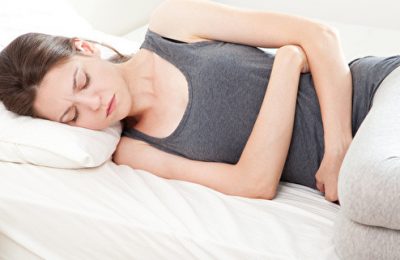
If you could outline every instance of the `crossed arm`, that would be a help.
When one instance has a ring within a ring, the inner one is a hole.
[[[352,139],[351,126],[352,83],[350,69],[344,58],[337,32],[332,28],[321,23],[305,18],[274,12],[250,10],[232,7],[205,0],[166,0],[153,13],[150,26],[161,34],[165,34],[177,39],[190,39],[194,41],[204,39],[210,39],[243,44],[259,47],[278,48],[287,45],[300,45],[306,54],[320,105],[324,132],[324,156],[320,167],[316,175],[318,189],[324,192],[327,199],[333,201],[337,199],[337,182],[340,166]]]
[[[255,124],[239,160],[236,166],[242,178],[241,183],[242,188],[249,192],[253,192],[252,196],[269,199],[274,197],[278,186],[287,155],[292,135],[299,81],[301,71],[307,62],[306,57],[301,48],[293,45],[288,45],[278,49],[274,61],[271,74],[266,92],[257,118]]]
[[[246,10],[226,6],[208,1],[198,0],[167,0],[154,11],[150,24],[151,28],[161,34],[177,39],[185,39],[193,41],[209,39],[246,44],[251,46],[277,48],[287,45],[299,45],[305,51],[320,104],[324,130],[325,152],[321,166],[316,175],[318,188],[326,193],[326,197],[334,201],[337,197],[337,179],[340,165],[351,141],[351,77],[350,70],[344,59],[337,35],[334,30],[326,26],[304,18],[271,12]],[[198,162],[165,154],[145,144],[124,138],[120,143],[116,158],[121,163],[125,163],[137,168],[148,170],[162,177],[191,181],[207,186],[228,194],[252,197],[273,198],[280,169],[282,165],[282,158],[286,156],[288,145],[276,143],[271,136],[271,140],[253,141],[249,139],[249,143],[255,144],[255,149],[246,147],[238,164],[233,166],[225,164]],[[269,172],[261,172],[261,169],[269,169],[270,165],[262,165],[263,161],[254,156],[262,143],[268,148],[272,145],[280,146],[279,156],[272,148],[270,153],[263,148],[263,159],[270,156],[276,161],[271,169],[272,175],[265,177]],[[272,122],[276,111],[269,114],[270,118],[261,115],[261,110],[259,117],[266,117],[256,121],[256,126],[262,127],[268,122]],[[142,155],[146,154],[145,158],[131,158],[131,152],[125,154],[124,150],[134,150],[134,147],[140,147]],[[276,126],[281,128],[291,129],[289,112],[288,117]],[[292,71],[292,81],[301,73]],[[262,131],[254,130],[254,136],[260,137]],[[264,110],[271,110],[274,102],[268,104]],[[285,131],[285,138],[292,133]],[[287,80],[283,77],[276,76],[275,78]],[[282,71],[288,72],[286,66]],[[297,93],[297,89],[293,89],[293,93]],[[293,108],[288,106],[287,111]],[[153,163],[158,160],[158,164]]]

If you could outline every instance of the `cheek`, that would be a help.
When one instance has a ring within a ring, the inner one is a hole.
[[[84,117],[82,116],[80,121],[77,124],[77,126],[89,129],[96,130],[102,130],[108,127],[107,123],[104,115],[104,119],[99,118],[94,115],[89,115]]]

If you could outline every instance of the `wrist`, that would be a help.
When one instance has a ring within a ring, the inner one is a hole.
[[[325,149],[324,153],[324,157],[330,158],[333,159],[343,159],[350,145],[350,142],[348,143],[337,144],[333,146],[327,146]]]
[[[353,138],[351,133],[351,129],[350,131],[348,131],[344,134],[339,135],[337,134],[333,135],[331,131],[331,133],[326,133],[324,140],[325,142],[325,153],[334,156],[338,156],[342,155],[346,153],[351,143]]]

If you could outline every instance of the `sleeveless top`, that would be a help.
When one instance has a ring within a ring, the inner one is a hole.
[[[148,29],[143,43],[140,48],[144,48],[155,53],[179,69],[186,78],[188,85],[189,100],[183,116],[176,129],[168,136],[164,138],[158,138],[150,136],[131,127],[125,126],[122,135],[144,141],[157,148],[167,152],[195,160],[214,162],[220,162],[233,164],[238,161],[249,137],[259,112],[266,90],[271,72],[274,59],[274,55],[258,48],[245,45],[216,41],[204,41],[192,43],[187,43],[164,37]],[[324,150],[323,129],[319,104],[310,73],[301,74],[297,101],[293,133],[286,162],[282,173],[281,180],[307,186],[316,189],[315,176],[321,162]],[[353,93],[353,102],[357,107],[353,115],[353,134],[358,128],[360,123],[367,113],[369,109],[370,98],[374,90],[362,79],[357,83],[360,89],[368,88],[369,92],[361,90],[361,94]],[[353,62],[359,67],[365,67],[364,62],[362,59]],[[367,66],[373,67],[378,61],[366,62]],[[388,74],[393,65],[384,72]]]

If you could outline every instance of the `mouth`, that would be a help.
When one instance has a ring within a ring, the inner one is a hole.
[[[115,94],[114,94],[108,105],[107,111],[106,112],[106,116],[108,116],[112,113],[115,108]]]

